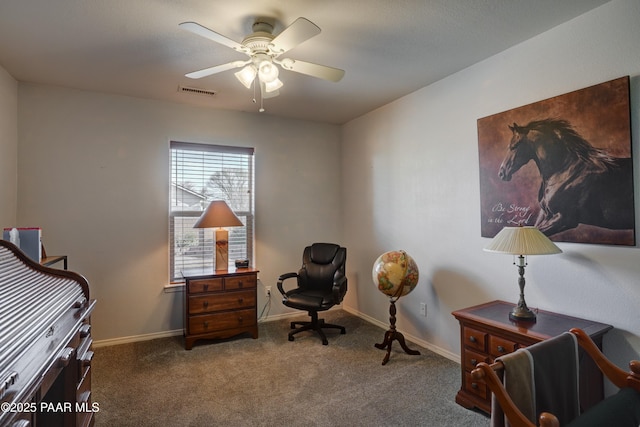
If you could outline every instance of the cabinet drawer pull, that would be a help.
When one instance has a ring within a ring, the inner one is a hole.
[[[470,336],[469,338],[470,342],[475,343],[477,343],[477,340],[475,336]]]
[[[206,308],[204,309],[208,308],[209,302],[205,300],[203,303],[203,308]]]
[[[506,352],[506,350],[503,346],[499,345],[497,347],[498,352],[502,353]]]
[[[90,324],[86,324],[79,328],[80,336],[82,338],[84,338],[90,335],[91,330],[91,326]]]
[[[58,361],[59,362],[59,366],[64,367],[68,365],[72,358],[75,353],[75,349],[71,347],[66,347],[62,352]]]
[[[239,298],[238,301],[241,305],[244,301],[244,299],[243,298]]]
[[[87,351],[82,360],[81,361],[82,366],[90,366],[94,355],[94,352],[92,351]]]
[[[473,388],[474,389],[478,389],[478,384],[474,382],[471,384],[472,389]]]
[[[243,317],[241,316],[238,317],[238,322],[241,323],[243,322]]]
[[[474,358],[473,357],[470,361],[471,365],[475,367],[477,364],[478,363],[476,359]]]
[[[210,322],[206,321],[202,323],[204,324],[203,325],[205,329],[208,329],[209,323]]]
[[[241,288],[243,287],[243,281],[239,281],[238,283],[238,287]]]
[[[208,284],[204,284],[203,289],[204,291],[208,291],[209,286]]]

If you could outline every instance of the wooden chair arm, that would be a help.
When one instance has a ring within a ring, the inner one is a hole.
[[[495,371],[503,370],[504,366],[502,362],[498,361],[490,365],[484,362],[481,362],[477,364],[471,375],[474,380],[484,382],[495,396],[502,410],[509,421],[512,427],[536,427],[517,407],[508,394],[501,381]],[[558,419],[552,414],[544,412],[539,415],[539,427],[560,427]]]
[[[631,372],[627,372],[611,362],[601,351],[587,334],[579,328],[573,328],[569,330],[577,337],[579,344],[590,356],[604,375],[618,388],[631,387],[640,392],[640,361],[631,361],[630,366]]]
[[[630,387],[640,392],[640,361],[634,360],[630,362],[630,372],[625,371],[614,364],[602,353],[587,333],[578,328],[574,328],[569,331],[576,336],[580,347],[586,351],[606,377],[618,388]],[[486,384],[497,400],[504,414],[513,427],[536,427],[517,407],[509,395],[496,372],[504,369],[504,363],[497,361],[490,365],[483,362],[478,363],[471,373],[473,379]],[[559,427],[559,421],[552,413],[542,412],[538,419],[539,427]]]
[[[632,360],[629,365],[630,365],[631,372],[627,379],[627,385],[640,393],[640,360]]]

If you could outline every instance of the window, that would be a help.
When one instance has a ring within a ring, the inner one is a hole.
[[[172,283],[184,281],[183,275],[205,273],[214,269],[214,229],[196,229],[192,227],[211,200],[224,200],[243,223],[243,227],[229,227],[229,261],[232,265],[235,259],[251,259],[253,252],[254,230],[254,179],[253,148],[237,147],[189,143],[170,141],[171,159],[170,208],[170,274]]]

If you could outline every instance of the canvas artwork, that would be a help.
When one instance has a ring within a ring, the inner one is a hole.
[[[504,226],[535,225],[553,241],[625,245],[635,246],[635,219],[631,139],[629,81],[628,76],[479,119],[478,126],[482,237],[494,237]]]

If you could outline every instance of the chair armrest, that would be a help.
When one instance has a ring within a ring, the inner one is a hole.
[[[297,276],[299,275],[295,272],[289,272],[291,273],[286,273],[279,276],[277,284],[277,287],[280,293],[284,296],[286,296],[286,291],[284,290],[283,283],[286,279],[295,278],[299,277]]]
[[[336,279],[333,285],[332,292],[333,298],[337,305],[342,301],[347,290],[347,280],[346,276],[341,276]]]
[[[506,417],[509,421],[512,427],[536,427],[519,409],[508,394],[501,381],[495,371],[504,369],[502,362],[498,361],[490,365],[484,362],[477,363],[476,367],[471,373],[473,380],[484,382],[489,388],[494,395]],[[539,427],[559,427],[559,421],[554,415],[544,412],[539,416]]]
[[[577,328],[573,328],[569,331],[576,336],[580,345],[590,356],[605,376],[618,388],[630,387],[640,392],[640,361],[631,361],[630,366],[631,372],[627,372],[622,369],[610,361],[595,344],[588,334]]]

